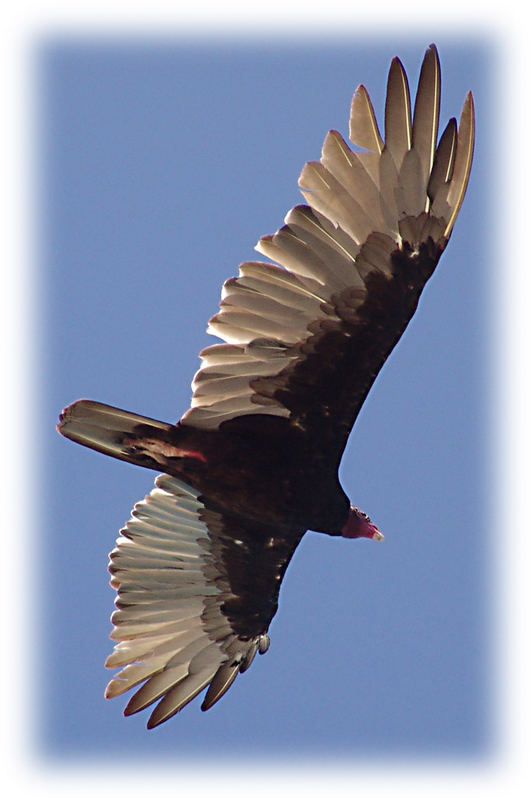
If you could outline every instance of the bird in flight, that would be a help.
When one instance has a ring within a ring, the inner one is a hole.
[[[201,351],[201,367],[193,379],[191,408],[173,425],[89,400],[78,400],[62,411],[57,430],[67,438],[105,454],[160,472],[149,495],[135,506],[110,555],[111,584],[117,592],[111,637],[117,642],[105,665],[119,670],[106,687],[107,698],[137,687],[123,712],[128,716],[156,703],[148,722],[149,729],[166,721],[208,686],[201,708],[209,709],[269,645],[268,627],[277,610],[281,582],[292,555],[307,530],[351,538],[383,539],[381,532],[365,513],[350,503],[338,480],[338,467],[352,427],[375,378],[415,312],[422,291],[449,240],[467,188],[474,147],[474,110],[471,92],[466,96],[459,124],[452,117],[439,138],[440,66],[435,45],[425,52],[412,114],[405,68],[394,58],[388,76],[383,137],[366,89],[359,85],[352,100],[349,129],[353,150],[335,129],[326,134],[320,161],[306,163],[298,181],[306,203],[291,209],[277,233],[262,237],[255,248],[272,261],[242,263],[238,276],[225,281],[219,312],[209,321],[208,332],[224,340]]]

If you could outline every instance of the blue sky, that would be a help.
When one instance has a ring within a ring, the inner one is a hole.
[[[239,262],[260,258],[252,248],[261,235],[275,232],[289,208],[301,201],[296,182],[304,161],[317,159],[327,129],[336,128],[346,136],[350,99],[358,83],[365,83],[381,121],[388,64],[398,54],[414,87],[428,37],[286,42],[282,45],[220,42],[59,39],[45,41],[40,48],[42,265],[46,295],[44,351],[48,522],[41,545],[45,595],[41,632],[45,657],[40,730],[43,751],[56,758],[149,756],[178,758],[260,756],[389,757],[480,756],[489,745],[491,727],[489,532],[483,511],[489,486],[487,314],[491,275],[487,246],[489,129],[488,93],[492,64],[490,51],[480,40],[437,40],[443,72],[442,121],[459,114],[467,89],[475,93],[478,135],[470,188],[448,248],[424,293],[417,314],[380,375],[358,419],[342,463],[341,480],[352,501],[367,511],[387,537],[383,544],[343,541],[308,533],[285,574],[278,613],[271,626],[271,647],[212,710],[201,714],[197,700],[161,728],[146,732],[147,711],[125,720],[122,699],[104,701],[103,690],[112,673],[104,669],[114,594],[108,585],[107,555],[133,504],[152,489],[154,473],[109,459],[61,439],[53,429],[60,408],[83,396],[173,422],[188,408],[199,349],[216,340],[205,335],[206,321],[217,309],[222,280],[236,273]]]

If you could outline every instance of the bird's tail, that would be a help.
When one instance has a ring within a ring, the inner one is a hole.
[[[97,451],[125,461],[156,469],[162,467],[161,458],[169,434],[175,430],[175,426],[94,401],[82,399],[75,402],[62,411],[57,428],[63,436]]]

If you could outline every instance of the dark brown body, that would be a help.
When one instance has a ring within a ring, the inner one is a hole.
[[[285,419],[257,414],[226,421],[216,430],[198,430],[183,424],[169,427],[167,431],[155,431],[139,425],[134,432],[135,440],[131,442],[130,452],[136,463],[156,469],[161,469],[193,485],[221,509],[269,524],[315,530],[338,535],[349,511],[349,501],[339,484],[336,466],[312,447],[313,443],[305,433]],[[160,442],[170,446],[161,454],[153,444],[154,434]],[[175,447],[176,456],[170,452]],[[185,450],[191,455],[181,455]]]

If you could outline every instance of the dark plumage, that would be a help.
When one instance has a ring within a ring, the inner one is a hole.
[[[441,75],[435,46],[425,52],[412,121],[408,86],[402,64],[395,58],[390,68],[385,113],[385,136],[382,140],[366,90],[359,86],[351,106],[350,139],[359,149],[352,151],[336,130],[326,136],[321,161],[305,164],[299,182],[308,204],[291,209],[278,233],[261,238],[256,248],[277,263],[248,262],[240,266],[239,276],[225,282],[220,310],[210,322],[209,331],[226,341],[203,350],[201,368],[194,378],[192,406],[175,426],[83,399],[62,411],[58,429],[64,436],[108,455],[162,472],[152,493],[135,507],[110,557],[111,585],[118,590],[112,637],[118,642],[106,665],[122,668],[106,689],[111,697],[142,683],[127,705],[126,715],[159,701],[149,720],[149,728],[167,720],[208,685],[202,708],[210,708],[269,643],[267,629],[276,610],[280,584],[292,554],[307,529],[350,538],[383,538],[375,525],[349,501],[338,481],[338,468],[352,425],[379,371],[415,311],[422,290],[446,246],[466,190],[473,154],[474,114],[471,94],[465,100],[459,127],[451,119],[437,143]]]

